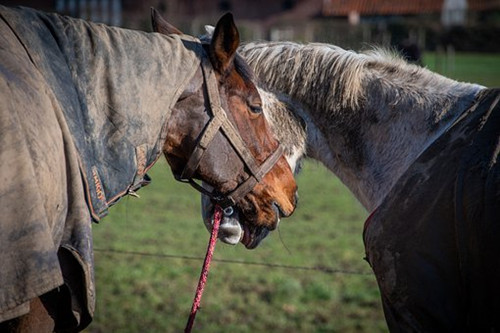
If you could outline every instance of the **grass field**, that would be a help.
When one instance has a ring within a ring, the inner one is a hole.
[[[229,246],[218,242],[207,287],[195,325],[195,332],[386,332],[376,281],[363,257],[362,227],[367,214],[354,198],[334,176],[317,163],[308,161],[298,179],[300,194],[299,207],[293,216],[282,221],[280,228],[252,252],[241,246]],[[94,228],[97,298],[96,319],[85,332],[181,332],[186,323],[209,236],[200,219],[199,195],[188,186],[174,182],[166,163],[161,161],[152,169],[153,184],[140,191],[141,199],[128,197],[111,209],[110,215]],[[453,68],[448,65],[447,76],[490,86],[500,86],[500,55],[463,55],[457,54]],[[436,55],[427,55],[424,60],[432,70],[436,68]],[[248,263],[230,263],[225,261],[235,261]]]

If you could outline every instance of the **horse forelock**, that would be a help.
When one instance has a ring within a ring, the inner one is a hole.
[[[292,170],[297,171],[301,159],[306,153],[307,135],[305,121],[297,115],[303,113],[299,111],[300,105],[283,95],[274,94],[259,88],[259,93],[262,99],[263,105],[263,111],[265,116],[268,121],[275,136],[280,143],[284,148],[285,156]]]
[[[254,75],[254,73],[245,60],[241,55],[237,54],[236,54],[234,59],[234,63],[236,71],[237,71],[244,80],[253,82],[255,80]]]

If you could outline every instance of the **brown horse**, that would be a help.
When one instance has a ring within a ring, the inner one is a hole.
[[[166,35],[126,30],[24,8],[11,9],[0,6],[0,83],[2,96],[0,104],[0,263],[0,331],[24,332],[80,331],[90,323],[94,310],[93,258],[91,224],[106,215],[107,209],[125,195],[130,194],[149,182],[146,172],[163,152],[176,178],[195,184],[193,179],[203,180],[214,189],[209,194],[215,202],[228,206],[235,204],[245,219],[259,223],[273,223],[282,215],[288,216],[294,211],[296,186],[290,169],[261,112],[261,100],[245,62],[233,60],[240,40],[231,15],[225,16],[218,22],[212,43],[202,43],[197,39],[182,34]],[[168,24],[162,20],[155,20],[154,27],[161,29]]]
[[[277,219],[267,218],[269,219],[256,219],[250,220],[246,218],[248,214],[245,210],[250,210],[254,209],[243,204],[239,204],[237,210],[230,209],[230,214],[225,213],[225,221],[227,221],[229,216],[231,215],[231,221],[237,225],[238,230],[242,229],[246,230],[238,233],[237,242],[241,241],[248,248],[253,248],[259,244],[260,240],[266,237],[269,231],[275,229],[280,221],[279,217],[288,215],[281,212],[282,208],[277,201],[273,206],[275,213],[273,216],[277,216]],[[158,13],[153,12],[152,23],[154,31],[167,35],[176,34],[182,34],[179,30],[164,20]],[[211,205],[212,209],[204,209],[202,210],[204,220],[213,220],[215,202],[211,199]],[[245,60],[235,52],[234,57],[234,64],[246,64]],[[221,238],[221,234],[227,234],[228,223],[224,223],[224,228],[219,233],[219,238]],[[212,185],[205,182],[200,190],[204,194],[204,188],[213,189]],[[218,43],[212,38],[207,38],[203,41],[210,43]],[[259,104],[258,111],[260,114],[263,110],[262,99]],[[243,209],[243,215],[240,219],[245,222],[240,225],[239,221],[241,209]],[[278,139],[281,141],[288,141],[291,139],[282,136]],[[276,98],[274,95],[267,93],[270,98]],[[272,103],[274,108],[277,102],[273,99]],[[288,159],[288,166],[294,163]],[[249,74],[251,70],[246,65],[247,70]],[[215,31],[213,36],[216,36]],[[205,200],[208,197],[204,196]]]

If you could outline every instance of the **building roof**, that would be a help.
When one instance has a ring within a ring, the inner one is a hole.
[[[323,15],[328,16],[348,16],[351,12],[356,12],[362,15],[409,15],[435,13],[441,12],[445,0],[325,0],[323,6]],[[500,9],[500,0],[468,0],[467,3],[470,10],[478,11],[496,9]]]

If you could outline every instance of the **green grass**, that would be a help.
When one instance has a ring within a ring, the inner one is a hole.
[[[203,257],[209,236],[200,219],[199,195],[186,185],[175,183],[165,162],[161,161],[152,171],[153,183],[140,192],[141,199],[127,198],[111,209],[110,216],[94,227],[97,295],[96,319],[87,332],[181,332],[187,319],[201,267],[202,261],[101,251],[108,249],[126,252],[137,252],[181,256]],[[384,326],[374,277],[370,274],[325,273],[320,271],[228,263],[215,261],[212,266],[200,313],[197,317],[196,328],[204,332],[310,332],[359,331],[364,327],[367,331],[382,331]],[[285,265],[296,267],[325,267],[341,271],[370,272],[364,257],[361,235],[362,226],[366,213],[335,177],[318,164],[311,162],[306,164],[302,175],[298,180],[301,193],[300,208],[293,217],[282,221],[279,231],[271,234],[257,250],[249,251],[240,245],[232,246],[218,243],[214,259]]]
[[[459,53],[452,57],[447,57],[443,54],[429,53],[424,55],[423,61],[428,68],[444,75],[460,81],[476,83],[490,87],[500,87],[500,54],[485,54],[463,53]]]
[[[256,250],[248,251],[242,245],[230,246],[218,242],[214,258],[220,260],[233,260],[300,267],[322,267],[334,269],[337,273],[327,273],[315,270],[284,268],[213,261],[201,308],[195,323],[195,332],[385,332],[386,328],[375,279],[370,273],[369,266],[363,259],[362,227],[367,214],[340,182],[321,166],[309,160],[298,178],[300,197],[298,209],[292,217],[283,220],[278,231],[273,232]],[[174,182],[166,163],[161,161],[152,169],[153,184],[139,192],[141,199],[128,197],[110,210],[110,215],[94,228],[97,298],[95,320],[85,332],[181,332],[187,320],[202,263],[201,259],[181,259],[176,256],[204,257],[209,236],[200,218],[200,196],[188,186]],[[454,71],[446,75],[462,80],[491,86],[500,86],[500,55],[459,55],[455,57]],[[436,69],[431,61],[435,55],[427,55],[424,59],[429,68]],[[129,254],[137,251],[144,254]]]

